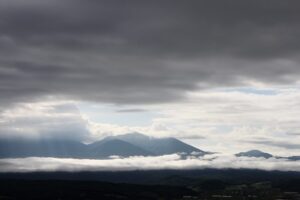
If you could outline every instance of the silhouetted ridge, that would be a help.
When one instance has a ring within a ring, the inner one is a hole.
[[[236,156],[241,157],[257,157],[270,158],[274,156],[268,153],[257,150],[251,150],[246,152],[241,152],[237,154],[235,154]]]
[[[102,142],[98,143],[94,143],[90,146],[89,147],[90,157],[95,158],[106,158],[110,156],[115,155],[124,157],[135,156],[148,156],[153,155],[152,153],[148,152],[141,148],[127,142],[117,139],[111,139],[113,140],[109,140]]]
[[[300,156],[292,156],[288,157],[289,160],[296,161],[300,161]]]
[[[132,133],[123,135],[106,137],[102,140],[87,145],[77,141],[45,139],[41,140],[0,140],[0,158],[44,157],[72,158],[95,159],[102,159],[114,155],[123,157],[136,156],[157,156],[176,153],[184,153],[188,154],[192,152],[197,152],[201,155],[207,153],[205,152],[174,138],[154,138],[138,133]]]
[[[127,142],[140,147],[156,155],[161,155],[179,153],[188,153],[197,152],[200,154],[206,154],[206,152],[196,148],[181,141],[177,139],[171,137],[167,138],[157,138],[146,136],[142,134],[138,133],[132,133],[128,134],[111,137],[109,138],[116,138]]]

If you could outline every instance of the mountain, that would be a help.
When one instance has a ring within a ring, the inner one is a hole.
[[[300,156],[290,156],[292,157],[288,157],[286,158],[292,161],[300,161]]]
[[[294,156],[286,157],[278,156],[274,156],[271,154],[257,150],[252,150],[245,152],[241,152],[237,154],[234,154],[238,157],[257,157],[257,158],[261,157],[265,158],[269,158],[273,157],[277,159],[287,159],[291,161],[300,161],[300,156]]]
[[[268,153],[263,152],[258,150],[252,150],[245,152],[241,152],[237,154],[234,154],[238,157],[257,157],[270,158],[274,156]]]
[[[135,156],[153,156],[153,154],[139,147],[124,141],[117,139],[113,139],[111,140],[107,140],[94,143],[88,146],[89,152],[89,157],[94,158],[106,158],[110,156],[115,155],[124,157]]]
[[[130,133],[128,134],[108,137],[103,140],[107,140],[118,139],[132,144],[146,150],[146,151],[151,152],[156,155],[162,155],[178,153],[187,153],[189,154],[193,152],[197,152],[199,154],[205,154],[208,152],[203,151],[185,143],[175,138],[170,137],[166,138],[155,138],[151,137],[138,133]]]
[[[70,158],[95,159],[102,159],[114,155],[123,157],[134,156],[156,156],[183,152],[189,154],[193,152],[197,152],[199,156],[207,153],[205,152],[174,138],[156,138],[150,137],[137,133],[132,133],[123,135],[107,137],[102,140],[89,144],[84,144],[78,141],[45,139],[39,140],[0,140],[0,158],[11,158],[34,157],[47,157]]]

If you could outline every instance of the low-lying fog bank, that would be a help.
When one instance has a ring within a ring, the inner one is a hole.
[[[119,171],[142,170],[169,169],[203,169],[207,168],[222,169],[255,169],[266,170],[295,171],[300,172],[300,161],[291,161],[286,159],[273,157],[269,158],[242,157],[238,157],[231,155],[207,155],[203,157],[191,156],[182,159],[182,156],[178,154],[170,154],[172,155],[158,156],[151,156],[147,157],[141,156],[137,156],[125,158],[114,156],[110,159],[100,160],[85,159],[53,158],[30,157],[26,158],[0,159],[0,172],[24,172],[47,171],[68,171],[72,172],[83,171]]]

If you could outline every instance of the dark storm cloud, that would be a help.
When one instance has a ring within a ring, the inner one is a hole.
[[[293,83],[298,80],[300,73],[299,61],[300,43],[297,42],[300,31],[299,19],[300,15],[300,2],[295,0],[249,1],[232,0],[224,1],[167,1],[108,1],[30,0],[26,1],[16,0],[2,0],[0,4],[0,96],[2,103],[18,102],[46,95],[60,96],[75,99],[117,103],[153,103],[177,100],[183,97],[186,91],[221,86],[242,85],[249,79],[269,83]]]

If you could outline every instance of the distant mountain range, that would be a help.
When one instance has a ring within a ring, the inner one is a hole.
[[[168,154],[181,153],[189,154],[195,152],[199,155],[204,155],[209,152],[203,151],[174,138],[157,138],[149,137],[139,133],[132,133],[123,135],[107,137],[100,141],[95,142],[91,144],[84,144],[78,141],[62,140],[40,140],[36,141],[22,140],[10,140],[0,141],[0,158],[9,158],[32,157],[47,157],[70,158],[85,158],[100,159],[107,158],[111,156],[119,156],[123,157],[136,156],[159,156]]]
[[[92,159],[105,159],[114,156],[126,157],[133,156],[158,156],[170,154],[181,153],[183,158],[191,154],[199,156],[203,156],[210,153],[187,144],[175,138],[170,137],[166,138],[157,138],[151,137],[138,133],[123,134],[125,135],[111,136],[107,137],[102,140],[89,144],[85,144],[77,141],[67,140],[55,140],[51,139],[37,140],[0,140],[0,158],[12,158],[35,157],[46,157],[69,158]],[[293,161],[300,161],[300,156],[282,157],[274,156],[271,154],[257,150],[249,150],[251,151],[241,152],[234,155],[238,157],[275,158],[281,158]]]
[[[293,161],[298,161],[300,160],[300,156],[296,156],[284,157],[274,156],[271,154],[257,150],[249,150],[251,151],[241,152],[237,154],[235,154],[235,156],[240,157],[249,157],[264,158],[269,159],[267,158],[287,159]]]
[[[118,139],[119,140],[130,143],[130,144],[141,148],[145,150],[151,154],[152,155],[163,155],[177,153],[183,152],[188,154],[194,152],[196,152],[204,155],[206,152],[187,144],[175,138],[170,137],[168,138],[155,138],[143,135],[144,134],[136,133],[130,133],[130,134],[108,137],[103,140],[103,141],[114,140]]]
[[[237,154],[234,154],[238,157],[257,157],[270,158],[274,156],[268,153],[263,152],[258,150],[252,150],[245,152],[241,152]]]

